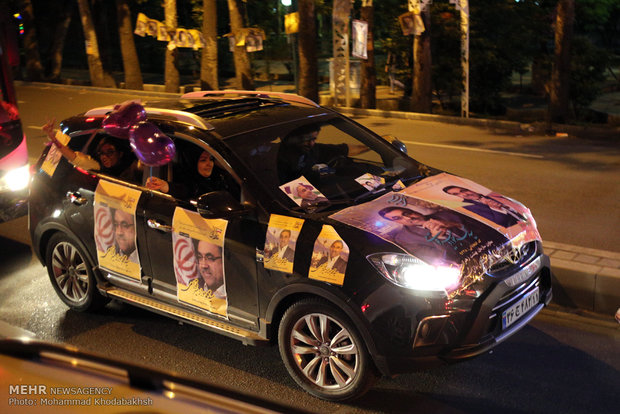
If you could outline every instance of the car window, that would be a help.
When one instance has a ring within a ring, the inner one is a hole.
[[[177,137],[175,138],[176,154],[170,165],[160,168],[157,176],[167,181],[169,185],[169,194],[184,201],[195,200],[201,195],[213,191],[229,191],[236,199],[240,199],[240,186],[220,161],[221,157],[212,148],[205,146],[200,146]]]
[[[405,184],[410,180],[420,177],[420,164],[398,151],[384,140],[351,122],[340,118],[333,118],[328,121],[301,124],[297,122],[264,129],[228,138],[225,143],[243,160],[251,174],[255,174],[273,198],[294,209],[304,208],[297,198],[294,189],[302,182],[312,187],[314,192],[327,199],[333,206],[357,202],[360,198],[371,197],[380,193],[376,190],[381,185],[385,190],[401,179]]]
[[[144,166],[140,163],[131,148],[127,139],[122,139],[103,133],[96,133],[87,144],[86,154],[98,162],[100,166],[99,172],[136,184],[143,184],[143,170]]]

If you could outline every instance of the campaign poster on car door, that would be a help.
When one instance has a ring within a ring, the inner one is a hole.
[[[525,242],[540,240],[540,236],[536,228],[534,220],[529,210],[521,204],[498,193],[492,191],[470,180],[448,174],[444,173],[428,178],[405,189],[401,193],[424,199],[449,208],[476,219],[494,228],[506,236],[516,248]]]
[[[293,273],[293,269],[297,239],[304,223],[304,219],[272,214],[269,220],[264,250],[264,268],[289,273]]]
[[[62,156],[62,154],[57,146],[53,144],[51,144],[48,152],[45,159],[42,164],[41,167],[42,170],[51,177],[54,173]],[[69,135],[57,133],[56,137],[61,144],[66,146],[70,140]]]
[[[173,255],[174,269],[177,282],[177,297],[179,301],[192,305],[223,316],[227,316],[227,299],[223,249],[226,230],[228,222],[222,219],[205,219],[195,212],[176,207],[173,219]]]
[[[333,227],[329,225],[324,225],[315,242],[309,272],[309,278],[322,281],[341,286],[343,285],[345,275],[349,257],[349,248]]]
[[[101,268],[135,279],[141,280],[141,266],[137,248],[136,225],[135,213],[141,192],[127,187],[106,181],[100,179],[94,197],[94,235],[96,244],[98,261]]]

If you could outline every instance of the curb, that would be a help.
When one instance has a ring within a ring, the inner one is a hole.
[[[559,305],[593,311],[598,313],[614,315],[620,307],[620,253],[586,248],[559,243],[544,241],[545,253],[550,257],[553,276],[553,302]]]

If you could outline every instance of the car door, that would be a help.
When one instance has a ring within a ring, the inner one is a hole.
[[[183,135],[178,135],[174,138],[177,151],[175,159],[166,167],[152,170],[153,174],[170,182],[169,194],[158,191],[149,191],[144,203],[145,213],[144,217],[150,274],[144,276],[151,278],[153,292],[177,305],[210,317],[227,319],[231,324],[251,330],[258,331],[258,324],[256,248],[259,226],[254,212],[238,217],[208,221],[197,214],[195,194],[178,195],[171,189],[177,185],[192,185],[187,178],[184,183],[178,181],[183,171],[197,166],[187,164],[187,154],[197,155],[205,151],[213,155],[221,169],[234,184],[240,186],[241,182],[222,157],[211,147],[202,142]],[[205,271],[201,272],[198,266],[209,261],[204,267],[215,273],[219,270],[223,274],[224,287],[214,290],[207,289]],[[204,241],[215,241],[219,250],[210,250],[198,252],[201,241],[201,225],[212,230]],[[211,303],[207,299],[223,295],[225,302],[223,307]],[[209,292],[199,297],[192,297],[189,293],[200,289]]]
[[[143,226],[143,188],[136,182],[130,182],[94,171],[87,171],[73,166],[62,157],[47,170],[53,186],[57,189],[56,193],[63,195],[61,211],[71,232],[78,238],[83,241],[95,263],[100,268],[102,275],[115,284],[121,284],[135,291],[143,291],[141,274],[149,262],[142,260],[146,255],[146,245]],[[116,237],[128,229],[130,232],[129,241],[133,251],[129,256],[134,260],[135,265],[131,274],[123,269],[101,262],[107,248],[116,246]],[[132,194],[133,204],[127,210],[129,219],[124,221],[115,219],[109,200],[97,203],[97,197],[103,187],[113,188],[117,199],[122,200],[126,199],[128,194]],[[113,139],[106,134],[93,131],[83,131],[71,137],[69,145],[72,149],[82,151],[92,156],[99,141],[103,139]],[[106,220],[97,221],[96,209],[106,209]],[[122,224],[126,228],[117,231]],[[103,242],[106,237],[109,243]]]

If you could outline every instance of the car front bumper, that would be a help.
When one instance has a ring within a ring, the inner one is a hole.
[[[548,257],[542,254],[535,258],[536,270],[514,286],[510,286],[506,280],[510,277],[494,282],[478,297],[455,301],[445,300],[440,302],[436,299],[426,301],[426,307],[422,309],[419,301],[408,307],[405,301],[394,301],[394,305],[384,313],[391,316],[378,318],[372,323],[375,333],[375,341],[378,345],[378,353],[373,355],[376,365],[384,375],[392,375],[464,360],[485,353],[523,328],[552,300],[550,261]],[[537,294],[538,300],[509,326],[504,327],[502,316],[513,307],[532,294]]]

